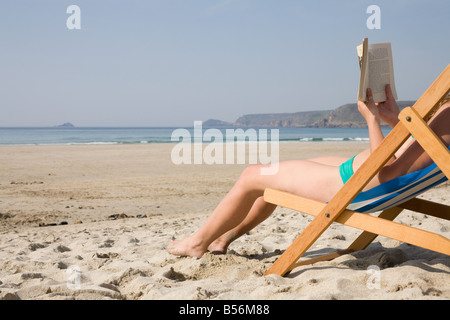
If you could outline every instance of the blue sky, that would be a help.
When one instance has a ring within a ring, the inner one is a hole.
[[[355,102],[359,76],[355,47],[367,36],[370,43],[391,41],[392,45],[397,92],[400,100],[417,99],[450,61],[450,44],[448,40],[450,4],[448,0],[412,1],[358,1],[242,0],[70,0],[2,0],[0,4],[0,126],[52,126],[67,122],[80,126],[190,126],[196,120],[219,119],[232,122],[244,114],[290,112],[332,109],[346,103]],[[377,4],[381,10],[381,29],[369,30],[366,25],[368,5]],[[80,6],[81,30],[69,30],[66,25],[68,5]]]

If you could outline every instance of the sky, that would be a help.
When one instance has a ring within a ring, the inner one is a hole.
[[[355,101],[360,76],[355,47],[367,36],[370,43],[391,42],[394,60],[395,80],[399,100],[416,100],[450,62],[450,40],[448,42],[450,2],[446,0],[417,1],[413,0],[378,1],[350,0],[332,1],[262,0],[1,0],[0,8],[0,127],[31,126],[52,126],[70,122],[78,126],[191,126],[197,120],[217,119],[232,122],[244,114],[330,110]],[[371,4],[380,7],[380,29],[369,29],[366,22],[374,13],[366,11]],[[74,20],[73,11],[66,12],[70,4],[80,8],[79,19]],[[79,22],[80,29],[67,28],[70,24]]]

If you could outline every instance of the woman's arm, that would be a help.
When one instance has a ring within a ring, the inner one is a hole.
[[[385,121],[388,124],[393,128],[399,121],[398,116],[400,111],[398,106],[392,94],[390,85],[386,85],[385,90],[387,99],[383,102],[376,104],[378,108],[379,113],[381,120]],[[415,141],[411,136],[399,149],[395,154],[394,159],[396,159]]]
[[[366,94],[368,101],[365,103],[361,101],[358,101],[358,108],[364,117],[368,125],[370,142],[370,151],[373,152],[380,144],[384,137],[384,136],[381,130],[380,119],[387,123],[393,128],[399,121],[398,117],[400,110],[393,96],[390,85],[386,85],[385,89],[386,95],[386,101],[378,103],[374,103],[373,101],[371,89],[368,89]],[[396,158],[395,155],[394,158],[389,163]],[[405,143],[408,145],[411,143]]]
[[[423,169],[433,163],[433,161],[427,153],[423,149],[417,141],[415,141],[409,145],[393,164],[385,167],[381,170],[379,176],[381,182],[387,181],[400,176]],[[431,119],[428,124],[434,132],[442,141],[447,147],[450,145],[450,102],[446,104],[443,104],[441,108]]]
[[[367,97],[367,102],[358,101],[358,109],[359,111],[365,119],[368,126],[370,143],[370,149],[371,153],[380,145],[384,138],[384,136],[381,130],[380,121],[380,114],[379,110],[377,106],[373,101],[372,92],[370,88],[368,88],[366,93]]]

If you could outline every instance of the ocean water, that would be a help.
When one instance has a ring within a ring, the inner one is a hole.
[[[67,128],[51,127],[27,128],[12,127],[10,128],[0,128],[0,145],[65,145],[88,144],[141,144],[164,143],[177,143],[183,140],[178,133],[183,131],[185,136],[193,138],[201,132],[202,137],[209,128],[204,128],[200,131],[193,127],[180,128],[170,127],[83,127]],[[303,142],[301,143],[326,141],[339,142],[354,142],[369,141],[367,128],[259,128],[252,129],[242,128],[239,132],[238,128],[229,128],[236,136],[253,134],[258,139],[265,139],[264,130],[269,141],[274,129],[278,130],[279,142]],[[208,132],[219,138],[222,136],[225,142],[227,132],[225,127]],[[386,134],[390,131],[386,128],[382,130]],[[204,143],[210,143],[211,139],[205,139]]]

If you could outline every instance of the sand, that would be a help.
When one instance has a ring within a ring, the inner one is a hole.
[[[234,242],[226,255],[205,254],[201,259],[171,256],[165,249],[172,238],[180,239],[194,232],[205,220],[236,180],[245,165],[173,165],[170,156],[173,144],[152,145],[0,146],[0,299],[185,299],[190,300],[225,299],[450,299],[450,257],[381,237],[362,252],[346,255],[334,260],[296,268],[286,277],[262,275],[311,220],[310,216],[279,207],[270,218],[251,232]],[[350,156],[368,146],[363,143],[286,143],[280,145],[280,160],[306,158],[332,154]],[[344,248],[359,234],[357,230],[334,223],[309,250],[307,256]],[[396,221],[426,229],[450,238],[450,222],[406,211]],[[449,185],[445,185],[421,195],[426,199],[448,203]]]

